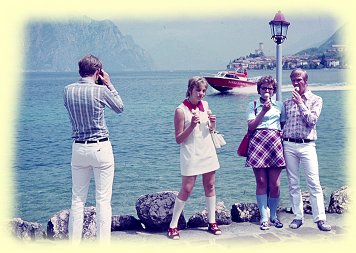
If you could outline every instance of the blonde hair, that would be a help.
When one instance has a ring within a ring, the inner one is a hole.
[[[306,83],[308,80],[308,76],[307,72],[303,69],[299,68],[297,68],[293,70],[290,75],[290,78],[297,76],[301,76]]]
[[[201,84],[205,85],[206,89],[208,88],[208,83],[204,77],[197,76],[193,76],[195,77],[190,78],[188,82],[188,85],[186,93],[186,97],[190,97],[192,90],[193,92],[194,87],[197,87],[201,85]]]

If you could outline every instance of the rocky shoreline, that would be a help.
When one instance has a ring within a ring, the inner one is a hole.
[[[177,192],[171,191],[166,191],[141,196],[136,202],[137,218],[129,215],[112,215],[112,228],[113,238],[126,238],[135,235],[136,238],[144,238],[149,235],[162,237],[167,229],[171,220],[173,207]],[[9,222],[11,233],[16,239],[27,241],[51,240],[51,241],[68,239],[68,223],[70,210],[66,209],[54,214],[48,221],[46,231],[43,229],[41,224],[34,222],[25,221],[20,218],[13,218]],[[259,231],[257,226],[260,216],[259,211],[256,203],[235,203],[231,205],[231,209],[227,209],[223,202],[217,202],[216,215],[217,223],[222,226],[225,237],[229,234],[238,234],[242,224],[244,227],[244,236],[249,236],[249,227],[254,226],[253,230]],[[339,215],[348,211],[350,207],[351,197],[351,191],[346,185],[335,191],[331,194],[329,204],[325,206],[327,214],[337,220]],[[196,213],[186,221],[183,212],[179,219],[178,228],[183,231],[185,230],[192,234],[206,227],[208,223],[207,216],[207,211],[206,209]],[[86,207],[84,213],[83,236],[84,240],[94,240],[96,235],[95,218],[95,207]],[[302,193],[305,214],[311,214],[311,208],[308,191]],[[288,219],[289,223],[293,216],[290,208],[284,208],[280,207],[278,216]],[[341,226],[338,230],[342,230]]]

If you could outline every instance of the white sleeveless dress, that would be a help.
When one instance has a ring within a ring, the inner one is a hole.
[[[202,101],[204,108],[204,112],[199,111],[200,115],[200,123],[196,126],[192,132],[184,142],[180,144],[180,167],[182,176],[189,176],[198,175],[217,170],[220,166],[216,152],[216,150],[211,137],[208,124],[209,121],[207,111],[209,109],[207,101]],[[178,106],[184,113],[184,129],[190,126],[191,123],[192,113],[187,106],[186,107],[183,103]]]

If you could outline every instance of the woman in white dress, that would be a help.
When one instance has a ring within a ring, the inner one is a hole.
[[[206,93],[208,86],[207,81],[202,77],[192,77],[188,83],[188,88],[186,94],[186,99],[176,108],[174,119],[176,141],[180,146],[180,166],[182,178],[182,182],[181,189],[175,201],[172,219],[168,231],[168,237],[171,239],[179,239],[179,233],[177,228],[178,220],[186,202],[194,187],[197,175],[202,175],[208,213],[208,221],[209,219],[208,231],[215,235],[222,234],[216,223],[215,218],[216,195],[215,190],[215,171],[220,167],[215,148],[209,131],[215,130],[216,124],[216,116],[211,113],[207,102],[202,100]]]

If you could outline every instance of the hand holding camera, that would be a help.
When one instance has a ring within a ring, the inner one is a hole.
[[[98,79],[96,80],[96,84],[100,85],[104,85],[104,80],[103,82],[104,74],[102,69],[100,69],[98,75]]]
[[[98,78],[96,82],[99,85],[104,85],[108,86],[112,83],[111,82],[109,74],[102,69],[100,69],[98,74]]]

